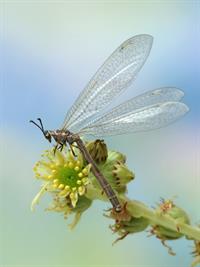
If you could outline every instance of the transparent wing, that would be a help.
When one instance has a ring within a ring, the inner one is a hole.
[[[112,135],[116,135],[135,132],[152,130],[163,127],[173,122],[183,115],[189,110],[187,106],[183,103],[177,102],[167,102],[163,103],[160,103],[143,108],[135,110],[132,112],[125,113],[122,115],[109,120],[109,119],[105,120],[104,117],[98,120],[92,125],[91,125],[86,128],[82,129],[81,133],[95,136],[100,137]]]
[[[120,47],[118,47],[97,72],[86,87],[81,93],[77,99],[74,104],[68,112],[62,126],[63,129],[68,129],[72,131],[79,129],[79,125],[82,125],[90,120],[90,118],[96,115],[112,101],[114,97],[120,94],[131,82],[139,71],[143,65],[149,54],[152,44],[153,39],[152,36],[143,34],[135,36],[122,43]]]
[[[181,100],[184,95],[184,92],[177,88],[173,87],[162,87],[164,88],[153,89],[155,90],[148,91],[129,100],[115,107],[110,111],[98,118],[91,121],[83,127],[85,128],[91,125],[95,124],[97,123],[95,122],[100,120],[98,119],[102,117],[101,121],[106,121],[113,120],[117,117],[129,112],[134,112],[134,110],[152,105],[157,103],[161,103],[169,101],[177,101]]]

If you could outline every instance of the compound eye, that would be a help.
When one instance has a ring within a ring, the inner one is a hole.
[[[51,142],[51,135],[47,130],[44,134],[46,139],[50,142]]]
[[[48,137],[46,138],[50,141],[48,142],[51,142],[51,136],[48,132]]]

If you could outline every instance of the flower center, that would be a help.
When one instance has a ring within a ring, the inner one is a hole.
[[[62,168],[58,168],[57,178],[58,177],[59,177],[59,181],[61,184],[68,185],[71,187],[76,187],[77,185],[77,180],[79,179],[78,174],[75,170],[67,168],[60,167]]]

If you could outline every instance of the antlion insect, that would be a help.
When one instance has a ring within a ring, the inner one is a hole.
[[[150,52],[153,40],[152,36],[144,34],[133,37],[127,40],[119,46],[100,68],[79,96],[67,114],[62,127],[58,130],[44,130],[41,119],[38,118],[40,125],[31,120],[42,132],[47,140],[51,142],[52,136],[56,143],[55,149],[62,149],[64,145],[69,144],[70,148],[74,143],[78,147],[87,162],[91,164],[91,170],[96,177],[110,201],[116,211],[121,211],[122,207],[113,189],[99,170],[80,137],[82,135],[91,135],[99,137],[151,130],[165,126],[173,122],[189,110],[187,106],[183,103],[179,102],[184,94],[181,90],[173,87],[166,87],[153,90],[133,98],[121,104],[107,112],[101,113],[113,100],[117,96],[129,86],[139,72],[146,60]]]

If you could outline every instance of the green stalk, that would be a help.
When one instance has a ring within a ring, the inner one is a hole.
[[[126,197],[122,196],[119,197],[124,201],[127,202],[127,209],[130,214],[134,217],[143,217],[149,220],[151,225],[157,225],[162,226],[171,230],[180,232],[181,233],[189,239],[194,239],[192,240],[200,241],[200,230],[198,227],[187,224],[180,222],[175,219],[172,218],[168,215],[163,213],[159,213],[149,208],[142,203],[134,200],[130,200]]]

